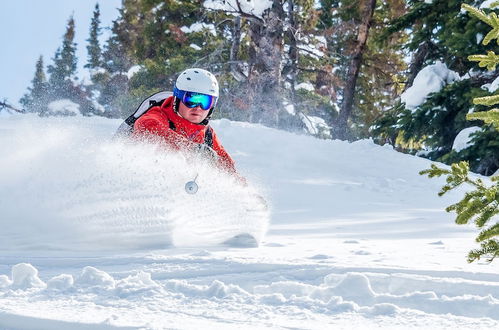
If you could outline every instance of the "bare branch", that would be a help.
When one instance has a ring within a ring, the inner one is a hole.
[[[309,68],[299,67],[298,65],[297,69],[304,72],[318,73],[319,72],[323,73],[330,74],[331,72],[321,69],[313,68]]]
[[[2,101],[0,101],[0,111],[5,108],[10,109],[19,113],[25,113],[25,110],[21,109],[18,109],[6,103],[5,99],[2,103]]]

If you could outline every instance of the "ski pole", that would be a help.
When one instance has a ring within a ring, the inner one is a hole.
[[[185,191],[189,194],[196,194],[199,188],[197,182],[196,184],[196,180],[198,176],[198,174],[197,173],[194,179],[195,180],[189,181],[185,184]]]

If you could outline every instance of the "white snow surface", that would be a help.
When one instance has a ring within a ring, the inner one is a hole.
[[[493,329],[499,327],[499,264],[466,263],[465,255],[474,245],[477,232],[472,226],[457,226],[443,208],[463,197],[463,189],[439,199],[436,195],[444,180],[420,177],[417,172],[430,166],[430,161],[375,145],[370,141],[347,142],[316,139],[250,124],[221,120],[212,122],[215,130],[251,185],[244,187],[191,155],[167,152],[158,144],[114,140],[110,138],[121,122],[97,117],[45,118],[29,115],[13,115],[0,118],[0,297],[0,329],[260,329]],[[220,244],[225,238],[242,231],[253,233],[259,241],[259,247],[243,248]],[[185,194],[184,184],[198,174],[199,193],[192,195]],[[266,212],[256,195],[264,196],[271,208]]]
[[[419,72],[414,80],[413,85],[404,92],[401,96],[401,101],[405,103],[407,109],[414,110],[420,105],[424,103],[429,94],[438,92],[446,85],[460,79],[460,77],[458,73],[448,69],[445,63],[438,61],[435,64],[429,65],[424,68]]]
[[[472,145],[471,141],[472,139],[471,134],[481,130],[481,128],[477,126],[472,126],[474,127],[469,127],[464,129],[460,131],[454,140],[453,144],[452,149],[458,152],[467,148],[471,146]]]

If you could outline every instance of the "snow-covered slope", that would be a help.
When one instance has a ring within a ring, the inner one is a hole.
[[[163,153],[157,145],[139,145],[110,139],[119,122],[100,118],[41,119],[25,115],[0,118],[0,329],[48,329],[177,328],[184,329],[283,328],[394,329],[419,328],[488,329],[499,326],[499,267],[495,264],[466,264],[466,252],[473,247],[474,228],[454,225],[452,216],[442,210],[460,197],[459,191],[440,199],[435,195],[443,182],[418,176],[418,171],[428,167],[430,162],[363,141],[352,143],[316,139],[249,124],[222,120],[212,123],[227,150],[235,157],[239,170],[252,184],[247,188],[187,155]],[[219,243],[239,232],[252,232],[260,241],[259,248],[234,248]],[[183,185],[197,174],[200,188],[196,195],[186,195]],[[264,196],[270,204],[270,213],[262,209],[258,195]]]

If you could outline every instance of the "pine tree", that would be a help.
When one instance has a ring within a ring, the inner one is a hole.
[[[398,104],[380,118],[373,127],[373,134],[381,142],[388,140],[401,151],[420,154],[432,160],[441,161],[448,164],[461,160],[468,160],[471,170],[488,175],[499,169],[499,163],[494,155],[498,152],[499,136],[489,133],[489,127],[477,121],[471,122],[466,120],[466,114],[471,111],[477,113],[487,108],[479,104],[475,105],[470,100],[476,97],[486,96],[487,92],[481,88],[484,84],[491,83],[497,75],[491,74],[484,69],[477,70],[468,59],[469,55],[485,52],[486,48],[480,41],[479,37],[487,35],[488,26],[476,18],[468,19],[461,11],[461,2],[468,4],[479,4],[474,0],[436,0],[430,3],[411,0],[409,12],[393,21],[387,33],[408,29],[412,32],[405,47],[415,53],[407,77],[406,90],[413,82],[415,77],[425,66],[434,64],[438,61],[442,62],[460,78],[451,83],[447,82],[440,91],[429,95],[423,103],[414,109],[407,109],[404,104]],[[482,126],[482,130],[474,134],[473,143],[481,142],[480,146],[474,146],[462,151],[453,150],[453,144],[457,135],[464,129],[471,126]]]
[[[455,220],[457,224],[466,224],[472,220],[478,228],[482,229],[475,241],[481,244],[481,248],[470,251],[468,255],[468,262],[479,260],[484,256],[490,262],[499,256],[499,223],[493,221],[499,214],[499,175],[491,178],[492,185],[488,186],[480,179],[471,178],[469,174],[469,165],[466,161],[451,165],[451,170],[442,169],[433,164],[430,169],[423,171],[419,174],[426,174],[430,177],[447,175],[447,183],[438,194],[441,196],[453,189],[465,183],[469,184],[475,189],[467,193],[462,200],[450,206],[445,210],[456,212],[457,216]],[[499,21],[495,13],[488,14],[469,5],[463,4],[462,8],[474,16],[492,27],[492,31],[481,41],[485,45],[496,38],[499,45]],[[479,119],[488,121],[496,127],[496,135],[499,130],[499,119],[496,114],[497,108],[486,112],[468,115],[468,119]],[[499,103],[497,94],[483,98],[474,99],[475,103],[491,106]],[[486,63],[480,62],[481,66],[487,66],[490,70],[494,70],[495,65],[499,63],[499,58],[494,58]],[[472,55],[468,57],[472,61],[480,61],[484,59],[476,55]]]
[[[355,45],[348,68],[346,83],[343,92],[342,104],[334,132],[335,132],[334,137],[345,140],[349,138],[348,120],[351,115],[354,103],[354,99],[356,86],[362,63],[362,58],[367,42],[369,31],[376,6],[376,0],[365,0],[362,4],[365,8],[362,16],[363,18],[359,27]]]
[[[56,98],[65,97],[71,95],[72,82],[69,80],[74,77],[77,68],[76,45],[74,41],[75,33],[75,23],[72,15],[68,21],[65,33],[63,37],[63,42],[62,47],[57,50],[53,59],[54,64],[48,67],[50,89]]]
[[[88,56],[88,61],[84,68],[94,69],[102,68],[102,52],[99,41],[99,36],[102,34],[100,24],[100,12],[99,5],[100,4],[96,3],[91,22],[90,33],[89,39],[85,40],[88,42],[87,48]]]
[[[323,69],[319,47],[324,51],[323,37],[318,31],[319,9],[315,8],[313,0],[299,0],[273,1],[270,7],[258,16],[246,8],[244,1],[234,1],[234,8],[223,11],[215,11],[211,17],[216,27],[224,27],[221,34],[229,37],[224,41],[217,41],[228,47],[229,51],[221,51],[222,60],[229,61],[229,65],[222,67],[220,71],[224,86],[224,92],[220,104],[220,113],[232,119],[249,121],[294,130],[303,130],[302,116],[309,115],[329,116],[333,108],[322,86],[313,91],[295,88],[302,82],[310,86],[311,80],[316,80],[316,76],[327,70],[332,71],[330,66]],[[318,79],[318,83],[323,84],[327,79]]]
[[[330,130],[327,124],[321,126],[316,130],[310,130],[306,125],[311,116],[322,118],[325,122],[330,122],[335,113],[335,105],[331,100],[335,95],[335,89],[332,83],[335,79],[330,59],[326,54],[328,49],[324,31],[319,26],[322,21],[320,16],[323,11],[311,0],[289,0],[287,4],[284,40],[284,47],[289,49],[284,54],[284,66],[282,70],[282,75],[287,107],[293,106],[294,115],[282,110],[279,116],[279,127],[289,130],[305,130],[314,135],[321,138],[330,138]],[[300,86],[309,86],[304,89]]]
[[[106,42],[102,55],[103,61],[102,66],[104,70],[96,76],[94,76],[94,82],[99,85],[100,96],[98,102],[106,108],[107,115],[111,117],[123,117],[129,114],[132,110],[134,104],[125,104],[120,100],[127,96],[129,90],[127,72],[132,65],[131,52],[132,54],[132,45],[129,37],[132,32],[126,19],[127,12],[136,13],[128,8],[124,7],[119,10],[120,14],[118,18],[114,20],[111,30],[111,35]],[[124,1],[123,6],[129,3],[131,1]]]
[[[129,112],[147,95],[159,90],[172,89],[174,81],[179,73],[186,68],[195,66],[208,69],[218,75],[219,68],[211,63],[225,63],[227,59],[219,55],[225,48],[220,44],[223,37],[213,35],[216,28],[209,20],[203,7],[197,3],[185,0],[174,1],[150,0],[125,0],[120,11],[120,17],[113,22],[113,33],[107,44],[104,54],[105,62],[104,67],[110,74],[109,82],[105,84],[102,94],[102,102],[113,108],[121,108],[124,114]],[[125,74],[133,65],[140,65],[140,70],[129,79]]]
[[[363,18],[358,8],[358,0],[323,0],[320,7],[315,0],[277,0],[271,2],[272,6],[259,16],[243,9],[248,7],[244,0],[233,1],[234,8],[226,10],[209,10],[192,1],[124,0],[120,16],[113,24],[113,34],[106,44],[104,55],[107,77],[103,83],[100,103],[111,109],[121,108],[127,114],[145,95],[161,89],[171,88],[178,73],[188,67],[202,67],[215,73],[223,87],[215,116],[224,116],[231,119],[258,122],[287,129],[303,130],[305,116],[318,116],[331,123],[337,115],[337,108],[357,32],[356,25]],[[402,53],[395,46],[376,54],[382,47],[369,40],[365,60],[367,64],[361,67],[357,94],[349,124],[355,125],[355,137],[364,137],[369,134],[365,120],[371,121],[379,114],[378,108],[392,105],[395,76],[400,67]],[[384,23],[385,17],[398,10],[400,0],[390,0],[388,5],[379,6],[381,11],[372,27],[377,29]],[[132,65],[140,65],[140,70],[129,79],[125,74]],[[329,127],[325,126],[316,136],[330,137]],[[342,14],[334,13],[329,21],[327,15],[334,11]],[[392,38],[390,46],[394,45],[398,38]],[[343,29],[335,29],[339,21]],[[378,93],[373,86],[382,86]],[[295,89],[300,84],[306,88]],[[331,9],[333,2],[337,7]]]
[[[46,107],[47,103],[48,84],[44,70],[43,57],[44,56],[40,56],[36,64],[36,68],[34,77],[32,81],[32,86],[28,88],[28,93],[23,96],[20,101],[26,111],[31,112],[39,113],[43,112]]]
[[[373,16],[369,23],[368,37],[360,53],[358,40],[359,28],[364,22],[364,30],[366,22],[365,9],[368,2],[356,0],[322,0],[318,32],[323,34],[327,41],[327,48],[322,63],[323,72],[317,74],[318,87],[322,95],[329,95],[331,103],[346,106],[345,101],[346,83],[350,77],[350,103],[351,109],[341,115],[341,125],[336,112],[332,113],[328,122],[338,131],[340,124],[343,128],[344,137],[353,140],[371,136],[370,128],[374,121],[385,111],[394,106],[396,96],[400,89],[401,73],[405,68],[403,59],[405,55],[400,45],[406,37],[404,32],[396,33],[385,39],[380,38],[389,21],[402,16],[406,11],[405,1],[399,0],[377,1]],[[352,75],[355,71],[348,69],[355,58],[355,62],[359,65],[353,96],[351,92],[354,80]],[[357,60],[361,52],[361,62]]]
[[[48,98],[49,105],[47,110],[50,110],[50,102],[59,99],[67,99],[79,105],[80,113],[84,115],[97,114],[102,113],[95,109],[91,97],[89,88],[81,83],[77,82],[78,78],[76,74],[77,67],[76,44],[74,41],[75,35],[75,22],[72,15],[68,21],[63,39],[62,46],[58,48],[53,59],[53,65],[48,66],[48,72],[50,75],[48,83],[49,87]],[[41,114],[44,115],[53,115],[50,111]],[[74,113],[67,113],[67,115],[74,115]],[[62,115],[59,113],[54,113],[54,115]]]
[[[491,13],[488,15],[483,11],[465,4],[462,5],[463,9],[467,10],[472,15],[489,25],[492,29],[484,38],[482,42],[484,45],[488,45],[493,39],[497,39],[497,43],[499,46],[499,18],[495,13]],[[499,54],[497,55],[492,51],[488,51],[486,55],[472,55],[468,57],[469,60],[479,62],[479,67],[485,67],[490,71],[494,71],[499,63]],[[482,120],[495,126],[495,128],[499,130],[499,109],[495,108],[495,109],[480,113],[468,114],[467,118],[471,120],[476,119]],[[477,98],[473,100],[474,104],[489,106],[499,104],[499,94]]]

